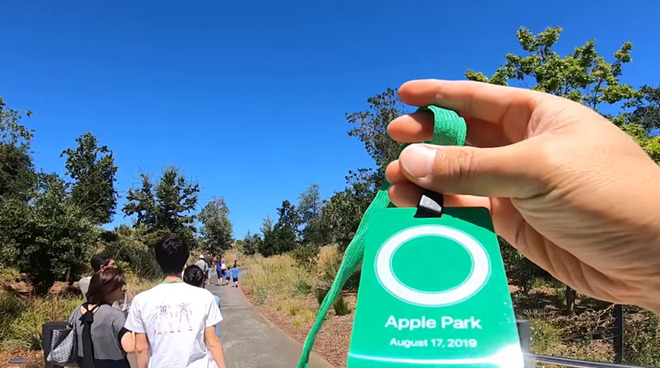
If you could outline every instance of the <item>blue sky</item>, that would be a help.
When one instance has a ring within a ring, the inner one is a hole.
[[[542,2],[354,1],[107,1],[4,1],[0,11],[0,33],[3,39],[0,60],[0,94],[11,107],[36,112],[26,123],[37,131],[34,146],[36,166],[48,171],[63,172],[64,161],[58,153],[75,144],[75,138],[89,130],[114,151],[118,167],[117,186],[123,196],[131,185],[137,185],[140,171],[158,175],[166,165],[174,165],[199,182],[201,206],[214,196],[226,197],[237,237],[258,229],[264,216],[273,215],[283,199],[295,199],[310,183],[319,183],[324,198],[343,188],[347,170],[373,165],[359,140],[348,136],[344,113],[365,109],[367,97],[415,78],[463,79],[466,67],[491,73],[504,59],[506,52],[520,52],[514,32],[522,25],[536,32],[557,24],[565,29],[558,49],[563,52],[594,37],[601,52],[610,56],[624,41],[634,41],[633,63],[625,68],[623,81],[635,85],[660,83],[658,46],[660,3],[651,1],[635,2],[635,6],[608,0],[593,2],[565,1]],[[113,224],[131,222],[119,212]]]

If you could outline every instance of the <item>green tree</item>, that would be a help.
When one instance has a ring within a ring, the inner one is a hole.
[[[203,241],[203,247],[204,251],[214,255],[218,255],[231,248],[233,239],[232,236],[232,225],[229,219],[229,210],[225,202],[224,198],[216,198],[214,197],[202,210],[198,216],[198,219],[202,224],[201,232]]]
[[[297,245],[296,230],[298,218],[295,207],[288,200],[284,200],[280,208],[277,209],[279,217],[277,222],[273,226],[265,221],[261,231],[264,235],[260,250],[261,254],[266,257],[282,254],[293,250]]]
[[[260,251],[259,250],[261,246],[262,240],[261,236],[258,234],[252,234],[248,231],[243,240],[243,253],[246,255],[253,255]]]
[[[321,228],[321,219],[322,209],[324,204],[320,195],[320,188],[318,184],[311,184],[299,197],[299,202],[297,207],[298,221],[299,225],[298,232],[299,237],[303,245],[311,245],[318,246],[323,245],[325,241],[323,232]]]
[[[559,55],[554,49],[562,32],[562,27],[548,28],[542,32],[535,34],[522,26],[517,32],[518,41],[525,55],[507,54],[505,64],[499,67],[490,78],[483,73],[467,69],[466,74],[467,79],[502,85],[513,85],[525,87],[563,97],[579,102],[599,112],[602,104],[612,105],[632,100],[640,101],[642,94],[631,86],[620,82],[624,64],[631,62],[632,42],[624,42],[619,50],[614,53],[614,59],[610,62],[597,52],[595,40],[587,40],[584,45],[576,47],[566,56]],[[652,155],[657,154],[660,158],[660,144],[656,141],[648,142],[648,131],[638,124],[628,124],[624,129]],[[515,263],[507,265],[511,274],[543,274],[542,270],[521,256],[515,256],[508,260]],[[569,311],[573,311],[576,291],[566,286],[565,298]],[[625,118],[606,115],[615,122],[622,122]]]
[[[55,281],[77,279],[86,267],[95,242],[98,237],[98,232],[93,223],[86,215],[85,211],[75,204],[68,193],[66,183],[55,174],[41,174],[38,179],[39,185],[34,200],[28,203],[14,199],[1,202],[0,226],[3,230],[0,235],[3,246],[15,249],[17,264],[20,270],[29,274],[38,293],[46,293]]]
[[[63,151],[60,156],[66,156],[66,172],[74,181],[71,190],[71,198],[74,203],[83,209],[89,218],[96,224],[102,224],[110,222],[114,216],[118,194],[114,187],[115,177],[118,168],[114,163],[113,152],[109,150],[107,146],[100,146],[97,138],[91,132],[87,132],[76,139],[78,145],[75,149],[69,148]]]
[[[519,43],[526,55],[507,54],[505,64],[499,67],[489,79],[485,74],[467,69],[466,78],[501,85],[515,84],[577,101],[597,110],[602,103],[613,104],[640,96],[639,92],[629,85],[620,83],[623,65],[632,61],[631,54],[632,42],[624,42],[619,50],[614,53],[614,60],[610,63],[596,51],[596,44],[594,40],[589,40],[582,46],[575,47],[571,53],[562,57],[553,49],[563,31],[561,27],[547,28],[545,31],[535,34],[522,26],[517,32]]]
[[[175,234],[189,242],[193,246],[197,245],[194,236],[196,231],[194,225],[195,215],[191,213],[195,210],[197,204],[199,188],[198,184],[192,182],[187,179],[174,167],[170,167],[164,170],[158,183],[155,188],[147,174],[141,174],[142,183],[140,188],[134,189],[129,189],[127,196],[127,202],[123,209],[125,216],[136,215],[136,225],[144,225],[152,232],[167,232]]]
[[[627,109],[632,107],[633,111],[625,116],[625,123],[638,125],[649,131],[660,129],[660,86],[654,87],[645,85],[640,88],[640,95],[626,104]]]
[[[337,243],[342,253],[353,238],[357,229],[366,210],[375,196],[377,190],[376,183],[376,177],[380,175],[378,172],[368,169],[360,169],[356,171],[350,171],[348,176],[346,177],[347,185],[343,191],[335,193],[327,202],[322,209],[320,229],[328,241]]]
[[[387,165],[398,157],[398,153],[400,149],[400,144],[393,140],[387,133],[387,127],[392,120],[405,114],[404,106],[399,99],[396,90],[389,88],[383,92],[367,99],[369,106],[367,110],[346,114],[346,118],[354,127],[348,132],[349,136],[356,137],[363,143],[368,153],[374,160],[378,169],[376,177],[379,186],[385,178],[384,173]]]
[[[30,152],[31,143],[33,136],[33,131],[20,123],[22,117],[19,111],[8,107],[0,96],[0,199],[16,198],[20,200],[27,201],[37,184],[37,177]],[[27,111],[26,115],[31,116],[31,111]]]

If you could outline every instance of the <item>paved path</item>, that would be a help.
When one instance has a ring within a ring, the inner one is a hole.
[[[297,342],[267,320],[247,301],[240,288],[234,288],[228,285],[218,287],[216,277],[214,274],[211,284],[207,286],[208,290],[220,297],[223,320],[220,324],[221,335],[227,366],[233,368],[295,368],[300,356],[302,345]],[[308,367],[313,368],[333,368],[330,364],[313,353]],[[241,270],[241,275],[246,271]]]

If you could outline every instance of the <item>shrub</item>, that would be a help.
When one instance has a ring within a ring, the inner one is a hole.
[[[336,315],[339,316],[347,315],[351,313],[351,310],[343,296],[339,296],[333,305],[334,310]]]
[[[321,305],[324,299],[329,291],[329,288],[321,287],[322,288],[317,288],[315,292],[318,304]]]
[[[302,309],[303,308],[299,305],[295,303],[290,303],[288,309],[290,315],[292,316],[296,316]]]
[[[4,292],[0,296],[0,340],[2,348],[21,347],[33,350],[40,350],[42,342],[42,325],[47,322],[54,321],[66,321],[75,307],[82,303],[82,299],[72,298],[64,298],[56,296],[40,297],[34,297],[21,301],[10,293]]]
[[[652,313],[647,311],[642,311],[638,313],[629,313],[626,317],[624,328],[624,362],[629,365],[656,366],[660,365],[660,344],[658,340],[658,330],[660,326],[658,317]]]
[[[311,270],[315,268],[318,258],[320,250],[317,246],[302,245],[295,248],[291,253],[292,258],[293,258],[298,266],[307,270]]]
[[[312,288],[312,287],[309,283],[302,279],[298,279],[295,283],[294,287],[297,292],[302,295],[307,295],[311,292]]]
[[[105,243],[104,253],[115,259],[125,272],[129,270],[142,278],[149,279],[156,279],[161,277],[162,273],[153,253],[150,243],[153,239],[157,239],[156,235],[146,233],[144,228],[133,228],[123,225],[117,228],[112,232],[113,236],[106,235],[105,238],[110,240]]]

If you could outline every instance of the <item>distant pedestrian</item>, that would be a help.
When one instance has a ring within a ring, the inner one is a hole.
[[[231,283],[230,282],[230,271],[229,269],[225,269],[224,272],[225,279],[227,284]]]
[[[234,282],[233,287],[237,287],[238,289],[239,273],[239,269],[236,267],[235,267],[231,269],[231,270],[233,281]]]
[[[95,273],[101,270],[109,268],[117,268],[115,260],[105,255],[101,254],[97,254],[92,257],[90,264],[92,268]],[[125,312],[129,309],[132,297],[129,293],[124,293],[124,298],[120,300],[115,301],[112,305],[112,307],[120,310]],[[78,285],[81,291],[82,295],[86,298],[91,279],[91,276],[87,276],[82,278],[78,281]]]
[[[205,259],[204,255],[200,254],[199,256],[199,260],[194,264],[197,266],[206,274],[208,269],[208,265]]]
[[[223,283],[224,276],[223,272],[221,268],[221,262],[219,261],[218,260],[215,264],[216,271],[219,285],[222,285]]]

